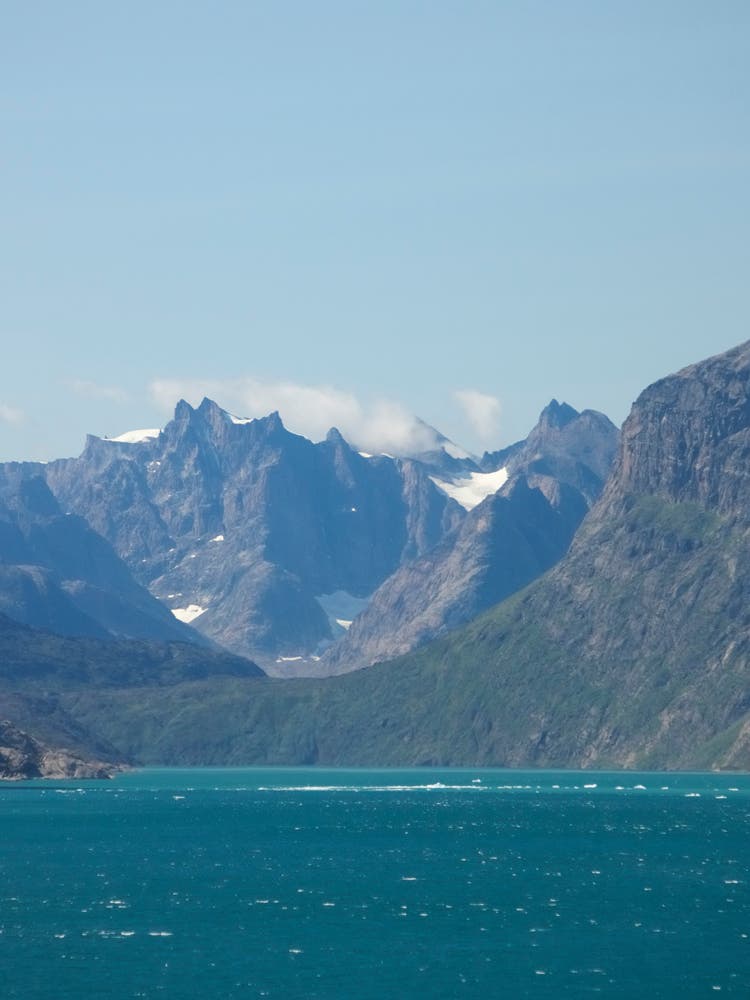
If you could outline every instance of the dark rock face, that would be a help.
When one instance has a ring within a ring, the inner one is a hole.
[[[110,779],[118,771],[123,770],[122,766],[94,760],[89,760],[63,749],[51,749],[44,746],[31,736],[6,720],[0,722],[0,780],[20,780],[34,778],[44,778],[63,779],[67,778],[90,779]]]
[[[471,510],[453,534],[426,555],[401,567],[378,589],[368,607],[353,622],[347,634],[323,655],[320,672],[345,672],[400,655],[464,623],[534,580],[564,555],[592,500],[599,494],[617,445],[618,431],[605,416],[588,410],[580,414],[569,405],[551,402],[527,440],[482,460],[484,469],[497,469],[496,462],[503,461],[510,476],[504,486]]]
[[[383,457],[365,458],[352,449],[335,429],[319,445],[286,431],[277,413],[261,420],[238,421],[208,399],[196,409],[181,401],[174,417],[157,439],[135,444],[89,438],[82,457],[47,465],[46,480],[65,507],[80,514],[114,547],[140,581],[172,609],[200,609],[193,626],[232,650],[254,655],[271,668],[279,657],[308,657],[332,639],[331,623],[316,597],[336,592],[366,598],[405,561],[428,551],[463,519],[464,510],[437,489],[420,463]]]
[[[28,624],[66,634],[104,637],[110,635],[173,640],[201,641],[200,637],[175,619],[145,588],[138,584],[107,541],[92,530],[82,517],[64,514],[43,478],[44,466],[10,463],[0,466],[0,611]]]
[[[674,502],[694,502],[740,522],[747,520],[750,471],[747,460],[750,455],[750,344],[744,344],[727,353],[690,367],[649,387],[640,398],[623,430],[622,447],[616,476],[608,493],[608,502],[616,502],[618,494],[650,494]]]

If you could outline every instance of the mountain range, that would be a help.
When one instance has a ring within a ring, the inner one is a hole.
[[[0,466],[0,502],[5,496],[8,530],[34,532],[38,551],[41,532],[68,540],[67,554],[50,544],[41,552],[0,544],[5,581],[0,610],[26,623],[68,634],[208,642],[253,659],[270,674],[301,676],[345,672],[414,647],[464,621],[531,580],[563,554],[591,501],[600,491],[616,445],[617,431],[605,416],[552,402],[528,439],[502,452],[474,460],[433,429],[434,450],[410,457],[358,453],[335,428],[318,444],[286,431],[277,412],[257,421],[237,418],[206,398],[197,409],[182,401],[163,431],[130,432],[114,440],[89,437],[81,457],[37,465]],[[70,566],[73,551],[81,565]]]
[[[602,415],[552,402],[527,440],[476,460],[441,448],[433,456],[362,456],[334,431],[318,445],[286,432],[278,416],[243,423],[207,400],[195,410],[183,402],[163,432],[122,442],[90,438],[81,458],[5,471],[15,499],[1,513],[29,542],[28,483],[44,498],[45,518],[81,518],[78,529],[96,531],[148,596],[179,612],[196,606],[190,644],[171,643],[180,667],[165,670],[161,643],[138,643],[113,621],[104,637],[63,638],[1,619],[8,666],[0,677],[0,714],[33,734],[47,720],[46,742],[75,737],[78,749],[150,763],[492,764],[505,766],[744,767],[750,765],[750,579],[749,566],[750,342],[666,378],[643,391],[619,435]],[[216,643],[247,653],[258,649],[262,668],[304,665],[305,672],[346,675],[272,679],[246,660],[229,657]],[[64,577],[48,555],[48,577],[64,596],[77,590],[64,581],[96,583],[79,568]],[[138,646],[140,667],[131,670],[129,649]],[[5,559],[18,568],[28,549]]]

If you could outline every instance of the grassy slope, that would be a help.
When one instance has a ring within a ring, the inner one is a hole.
[[[354,674],[325,680],[255,681],[227,678],[150,689],[97,692],[82,689],[66,693],[63,704],[80,720],[141,761],[155,763],[491,764],[496,765],[700,767],[750,767],[749,704],[750,580],[747,537],[731,525],[691,504],[669,504],[650,497],[628,501],[618,517],[585,527],[569,558],[545,577],[459,631],[407,657]]]

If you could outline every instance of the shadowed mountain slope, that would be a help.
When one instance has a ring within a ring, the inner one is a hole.
[[[174,618],[165,607],[137,582],[107,541],[90,528],[83,518],[63,512],[40,473],[43,467],[30,464],[9,463],[0,466],[0,612],[32,626],[49,629],[65,635],[111,636],[205,643],[201,636]]]

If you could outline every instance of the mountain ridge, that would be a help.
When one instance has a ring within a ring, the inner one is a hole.
[[[288,432],[277,412],[253,420],[235,417],[206,397],[196,409],[181,399],[173,418],[159,434],[121,435],[122,441],[89,437],[80,458],[59,460],[45,467],[45,479],[61,502],[84,517],[110,543],[143,585],[201,634],[231,650],[258,660],[266,670],[282,674],[305,670],[314,673],[325,648],[340,637],[344,617],[328,611],[336,594],[346,603],[367,600],[400,567],[422,557],[439,545],[466,518],[466,508],[452,497],[438,476],[481,475],[478,464],[432,428],[428,428],[437,450],[414,457],[369,456],[355,450],[334,427],[318,444]]]

